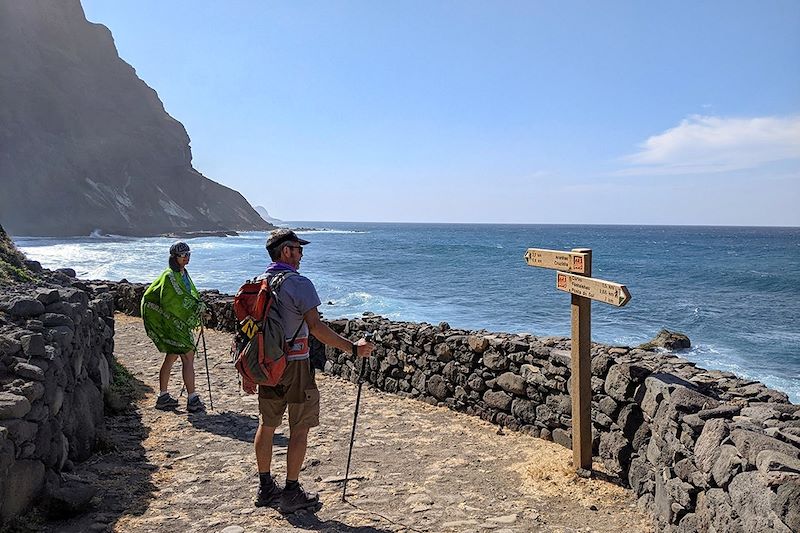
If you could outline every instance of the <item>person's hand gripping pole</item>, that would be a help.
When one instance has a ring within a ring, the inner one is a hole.
[[[346,491],[349,474],[357,420],[359,409],[362,386],[367,363],[366,359],[370,356],[375,347],[371,342],[373,334],[368,332],[363,339],[361,339],[353,345],[353,355],[361,358],[360,368],[357,386],[357,394],[350,440],[344,482],[343,486],[342,501],[345,502]]]

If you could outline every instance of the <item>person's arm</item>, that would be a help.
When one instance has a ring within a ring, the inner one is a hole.
[[[311,333],[314,337],[324,344],[338,349],[346,353],[352,353],[354,343],[346,338],[333,331],[330,327],[323,323],[316,307],[314,307],[305,313],[304,317]],[[358,356],[366,358],[370,356],[375,346],[362,338],[358,340],[355,344],[357,346]]]

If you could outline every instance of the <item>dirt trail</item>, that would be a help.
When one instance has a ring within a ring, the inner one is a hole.
[[[206,331],[214,409],[204,414],[186,414],[184,397],[177,412],[163,412],[152,409],[161,357],[144,333],[140,319],[116,315],[116,357],[146,386],[145,395],[132,413],[109,418],[109,451],[79,466],[72,476],[101,486],[94,511],[76,520],[49,525],[51,531],[183,532],[235,532],[290,531],[394,532],[649,531],[649,518],[636,508],[630,492],[600,479],[579,479],[571,473],[571,452],[555,444],[516,433],[498,434],[498,428],[473,417],[363,387],[347,502],[341,502],[343,476],[353,414],[356,385],[318,372],[318,383],[322,397],[321,426],[312,430],[301,482],[319,492],[323,507],[315,514],[306,513],[284,516],[272,509],[252,506],[257,480],[252,443],[257,425],[257,399],[238,392],[236,373],[228,359],[229,333]],[[276,432],[273,471],[283,482],[288,430],[285,426]],[[204,401],[209,405],[202,354],[198,357],[197,380]],[[180,363],[176,364],[170,386],[174,395],[180,390]]]

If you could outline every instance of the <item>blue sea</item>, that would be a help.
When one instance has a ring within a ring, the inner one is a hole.
[[[727,227],[425,224],[293,222],[289,225],[316,229],[299,232],[312,243],[306,247],[300,270],[315,282],[326,318],[358,316],[367,311],[404,321],[448,322],[452,327],[563,336],[570,336],[570,296],[555,287],[556,272],[527,266],[523,257],[528,247],[564,250],[580,247],[593,249],[593,276],[627,285],[633,300],[621,309],[597,302],[592,305],[593,341],[633,346],[651,339],[662,327],[686,333],[694,345],[684,356],[705,368],[727,370],[787,392],[794,403],[800,403],[800,228]],[[150,282],[165,268],[170,238],[87,237],[66,239],[16,238],[15,243],[29,256],[49,268],[72,267],[83,278]],[[265,233],[255,232],[227,238],[201,238],[188,240],[193,252],[189,269],[198,287],[233,294],[243,281],[262,272],[268,262],[264,247]]]

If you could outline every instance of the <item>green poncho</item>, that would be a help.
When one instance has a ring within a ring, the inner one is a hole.
[[[183,354],[195,349],[193,331],[200,326],[203,306],[196,288],[187,273],[188,288],[181,274],[168,268],[146,289],[141,302],[141,313],[147,334],[154,342],[160,352],[175,354]]]

